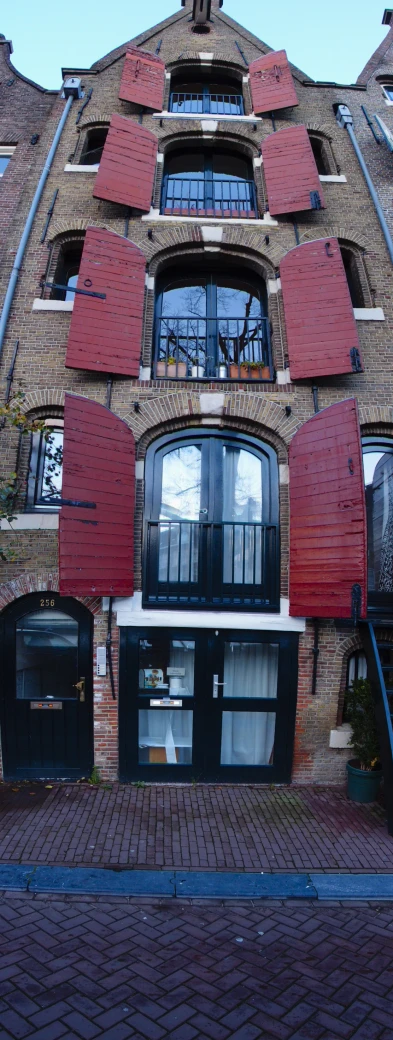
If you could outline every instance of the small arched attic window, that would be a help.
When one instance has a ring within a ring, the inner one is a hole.
[[[358,250],[340,243],[340,249],[345,271],[353,308],[364,308],[366,305],[363,284],[365,277],[362,258]]]
[[[77,287],[78,275],[83,251],[84,233],[75,233],[55,242],[49,266],[49,281],[53,281],[54,285],[50,292],[50,299],[68,302],[73,302],[76,294],[71,290]]]
[[[101,159],[103,150],[108,132],[108,125],[93,126],[87,130],[84,139],[82,149],[79,160],[79,165],[95,165],[99,164]]]
[[[326,136],[321,133],[313,131],[308,131],[310,142],[318,172],[320,176],[327,176],[336,175],[338,171],[330,142]]]
[[[211,65],[207,68],[198,68],[194,65],[174,71],[171,77],[171,88],[169,104],[169,111],[180,114],[205,115],[244,115],[244,107],[241,78],[232,70]]]

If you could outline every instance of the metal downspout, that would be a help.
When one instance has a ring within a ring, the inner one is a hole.
[[[65,107],[57,127],[53,141],[44,166],[30,209],[16,255],[5,297],[0,319],[0,357],[1,355],[9,315],[26,247],[37,210],[59,141],[73,101],[73,96],[69,95]]]
[[[381,204],[356,137],[353,127],[353,119],[349,109],[343,105],[338,105],[336,113],[336,119],[340,126],[345,126],[350,137],[355,152],[362,170],[363,175],[368,187],[379,220],[391,261],[393,264],[393,242],[391,234],[385,218]]]

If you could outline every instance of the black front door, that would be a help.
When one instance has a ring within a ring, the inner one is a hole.
[[[19,599],[2,613],[3,671],[1,709],[2,742],[5,779],[77,778],[89,775],[93,764],[92,685],[92,618],[88,610],[72,598],[61,597],[55,593],[37,593]]]
[[[177,630],[173,629],[123,629],[121,633],[120,693],[120,775],[125,780],[183,780],[275,782],[289,782],[291,775],[297,687],[297,636],[291,633]]]

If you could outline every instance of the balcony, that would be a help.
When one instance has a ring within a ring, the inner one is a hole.
[[[173,216],[256,219],[258,215],[255,186],[253,181],[239,178],[215,178],[211,180],[184,178],[165,176],[163,186],[161,205],[161,213]]]
[[[243,380],[263,382],[272,381],[274,377],[270,339],[269,322],[267,317],[224,317],[214,318],[167,316],[157,319],[153,378],[175,379],[222,380],[236,381]]]
[[[278,566],[279,554],[279,540],[278,525],[238,522],[164,521],[146,521],[144,549],[144,606],[177,606],[193,608],[262,609],[279,610]]]
[[[234,93],[186,92],[173,92],[170,96],[170,100],[169,111],[176,113],[180,116],[184,114],[203,115],[207,114],[212,115],[244,115],[244,110],[243,97],[239,94]]]

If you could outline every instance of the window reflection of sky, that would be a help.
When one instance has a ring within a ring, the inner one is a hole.
[[[373,483],[375,469],[378,463],[383,457],[385,453],[380,451],[374,451],[370,452],[364,452],[363,457],[363,465],[365,485],[366,487]]]
[[[184,318],[196,316],[203,318],[208,317],[242,318],[257,317],[261,316],[261,306],[259,298],[255,291],[249,286],[241,288],[217,282],[216,291],[216,312],[211,305],[207,313],[207,286],[203,279],[193,284],[188,280],[186,285],[177,285],[168,289],[163,293],[162,316],[180,317]]]
[[[181,520],[198,520],[200,507],[201,473],[201,448],[194,445],[186,445],[166,454],[163,460],[162,493],[160,519]]]

